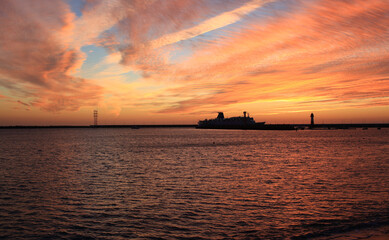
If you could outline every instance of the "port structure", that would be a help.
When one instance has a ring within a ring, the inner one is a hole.
[[[94,126],[97,126],[98,124],[98,111],[96,110],[93,111],[94,121]]]

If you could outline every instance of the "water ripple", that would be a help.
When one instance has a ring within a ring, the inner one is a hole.
[[[0,137],[0,238],[11,239],[234,239],[303,239],[335,237],[341,239],[357,229],[380,229],[389,225],[389,165],[387,151],[389,147],[389,132],[385,129],[378,131],[369,130],[331,131],[240,131],[181,129],[141,129],[136,131],[127,129],[1,129]]]

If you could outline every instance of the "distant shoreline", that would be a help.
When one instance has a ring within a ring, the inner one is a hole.
[[[14,129],[35,128],[131,128],[135,129],[142,128],[194,128],[198,125],[192,125],[181,124],[177,125],[96,125],[98,126],[92,125],[59,125],[39,126],[18,125],[12,126],[0,126],[0,129]]]
[[[252,128],[254,129],[246,128],[242,128],[249,130],[283,130],[279,127],[284,127],[290,129],[288,130],[294,129],[298,130],[309,129],[344,129],[363,128],[361,129],[376,128],[378,129],[383,128],[389,128],[389,123],[355,123],[353,124],[317,124],[313,125],[307,124],[265,124],[266,128]],[[199,125],[191,124],[157,124],[153,125],[96,125],[60,125],[38,126],[21,125],[7,126],[0,126],[0,129],[26,129],[49,128],[129,128],[133,129],[146,128],[195,128]],[[230,129],[228,128],[218,128],[221,129]]]

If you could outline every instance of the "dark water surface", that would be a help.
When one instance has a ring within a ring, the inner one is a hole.
[[[168,129],[3,129],[0,132],[0,238],[17,239],[148,239],[153,238],[178,239],[308,239],[320,237],[345,236],[355,230],[380,228],[389,226],[389,129],[354,130],[254,131],[225,130]]]

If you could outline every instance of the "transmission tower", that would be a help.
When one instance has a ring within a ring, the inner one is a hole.
[[[94,119],[94,126],[97,126],[98,124],[98,111],[96,110],[95,109],[93,113]]]

